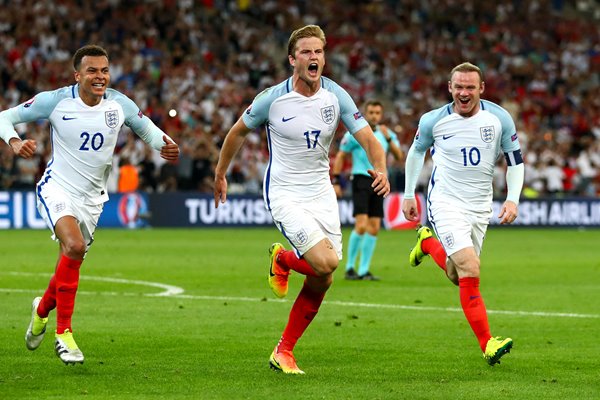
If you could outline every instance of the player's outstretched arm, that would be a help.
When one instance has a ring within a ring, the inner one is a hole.
[[[219,203],[225,203],[227,195],[227,185],[226,174],[232,159],[233,159],[243,144],[246,136],[250,130],[244,123],[242,118],[240,117],[227,134],[220,152],[218,163],[215,169],[214,194],[215,208],[218,208]]]

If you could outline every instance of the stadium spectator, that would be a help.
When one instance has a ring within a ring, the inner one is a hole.
[[[341,7],[335,2],[291,2],[274,0],[267,2],[201,2],[190,7],[193,2],[134,2],[112,1],[99,3],[91,13],[86,2],[38,2],[4,1],[0,10],[0,109],[5,109],[28,99],[36,93],[70,83],[69,55],[85,42],[103,43],[117,59],[111,67],[116,88],[135,100],[144,113],[179,142],[183,139],[198,140],[186,126],[203,128],[218,152],[225,134],[222,126],[229,126],[252,99],[255,92],[284,79],[287,74],[278,49],[284,46],[292,27],[302,25],[301,17],[324,23],[329,35],[327,74],[334,77],[359,103],[374,97],[383,99],[390,127],[409,136],[415,131],[420,114],[447,102],[447,95],[440,88],[445,87],[444,73],[463,59],[470,59],[482,67],[487,77],[487,98],[501,103],[523,126],[518,127],[519,137],[555,150],[544,138],[547,131],[558,137],[576,158],[580,150],[579,137],[600,131],[600,58],[597,47],[600,37],[597,8],[593,0],[541,2],[537,0],[476,2],[465,8],[450,0],[439,0],[434,4],[410,1],[355,2]],[[177,110],[181,123],[172,130],[168,111]],[[185,187],[186,183],[159,182],[156,189]],[[157,180],[163,162],[153,157]],[[37,123],[31,123],[22,131],[28,138]],[[44,166],[50,159],[50,151],[40,155]],[[262,135],[259,148],[266,148],[266,138]],[[409,143],[409,137],[399,137],[401,143]],[[245,179],[243,190],[254,183]],[[340,130],[334,139],[337,143],[343,134]],[[365,17],[355,24],[357,14]],[[176,174],[175,180],[187,179]]]
[[[597,170],[600,165],[595,164],[596,156],[594,153],[594,148],[591,137],[585,137],[581,139],[582,146],[582,150],[579,154],[576,160],[576,164],[579,172],[579,181],[576,190],[577,194],[583,196],[595,196],[596,192],[594,180],[595,180],[598,174]]]
[[[373,180],[368,171],[374,169],[369,160],[367,154],[350,132],[346,132],[343,138],[332,169],[334,188],[338,197],[342,196],[342,188],[340,184],[340,178],[346,158],[350,155],[352,167],[352,190],[353,212],[355,223],[348,242],[348,249],[345,270],[345,278],[349,280],[380,280],[370,272],[371,260],[376,246],[377,236],[381,227],[381,221],[384,215],[383,198],[375,193],[371,185]],[[368,100],[364,107],[364,116],[382,147],[386,153],[390,152],[398,161],[403,156],[397,136],[392,130],[382,123],[384,107],[379,100]],[[358,269],[355,269],[355,263],[359,260]]]
[[[547,165],[543,171],[543,176],[546,182],[545,186],[547,194],[552,195],[562,194],[564,191],[564,186],[563,182],[565,177],[565,174],[563,170],[557,163],[556,159],[550,159]]]
[[[125,123],[167,160],[176,160],[179,153],[178,146],[161,130],[139,111],[135,103],[124,95],[107,87],[110,83],[109,60],[106,50],[97,45],[86,45],[77,50],[73,57],[74,76],[76,84],[40,93],[26,102],[0,113],[0,136],[12,149],[15,155],[23,159],[35,158],[37,143],[35,139],[21,139],[13,127],[17,124],[45,119],[49,120],[52,128],[53,159],[46,169],[37,186],[37,209],[59,243],[59,257],[55,271],[43,296],[33,299],[31,321],[26,332],[26,347],[31,350],[37,349],[43,340],[50,311],[57,308],[57,326],[55,334],[55,348],[57,356],[66,364],[84,363],[84,356],[73,338],[72,317],[79,278],[79,271],[85,255],[93,241],[93,235],[104,204],[108,199],[106,184],[119,130]]]
[[[118,181],[118,192],[122,193],[131,192],[138,190],[139,186],[139,173],[136,166],[131,163],[128,157],[121,157],[119,170]]]
[[[306,276],[303,287],[294,303],[285,329],[270,358],[270,367],[288,374],[303,374],[296,363],[292,350],[317,313],[327,290],[331,286],[334,272],[342,256],[342,238],[337,200],[329,175],[329,148],[341,120],[366,151],[374,169],[368,171],[373,179],[371,184],[377,194],[385,196],[389,193],[385,154],[371,129],[346,91],[331,80],[322,76],[325,60],[325,34],[318,25],[307,25],[291,33],[288,44],[288,60],[293,69],[292,76],[260,93],[228,132],[222,147],[215,175],[214,191],[215,207],[227,199],[227,170],[251,131],[265,124],[269,139],[270,160],[263,195],[267,206],[277,227],[295,249],[286,251],[281,243],[275,243],[269,248],[270,258],[269,282],[276,297],[287,296],[289,276],[291,269]]]
[[[451,281],[459,287],[460,301],[466,318],[475,334],[484,357],[490,365],[494,365],[512,346],[512,338],[491,337],[485,305],[479,289],[480,273],[480,253],[487,228],[492,215],[492,181],[497,155],[502,149],[508,166],[506,175],[507,195],[499,214],[500,224],[510,224],[517,218],[519,198],[523,183],[524,171],[521,153],[515,125],[509,113],[495,103],[479,98],[486,88],[481,69],[471,63],[465,62],[453,68],[448,83],[448,89],[452,96],[452,102],[425,114],[421,117],[417,133],[407,156],[406,167],[406,183],[402,210],[407,220],[418,221],[419,217],[415,193],[416,182],[422,166],[425,154],[433,145],[432,156],[434,168],[428,191],[428,219],[433,225],[437,238],[433,236],[430,228],[423,226],[418,229],[416,246],[410,251],[409,261],[412,266],[418,266],[429,253]]]

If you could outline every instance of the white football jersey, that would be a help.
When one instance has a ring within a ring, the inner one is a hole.
[[[501,151],[505,153],[509,166],[522,163],[519,144],[514,123],[508,112],[494,103],[481,99],[479,112],[471,117],[465,117],[453,112],[452,103],[427,113],[421,117],[418,130],[413,144],[419,152],[424,152],[431,147],[432,160],[434,164],[428,191],[428,202],[456,204],[465,209],[477,212],[490,212],[493,194],[492,183],[494,168]]]
[[[352,134],[368,124],[347,92],[330,79],[321,77],[321,87],[317,93],[309,98],[293,91],[291,78],[260,93],[242,117],[246,126],[253,129],[265,124],[270,155],[268,167],[265,173],[263,191],[265,202],[270,210],[270,199],[279,196],[289,196],[299,199],[309,199],[319,197],[332,188],[329,175],[329,148],[341,119]]]
[[[84,198],[89,204],[100,204],[108,200],[106,185],[112,164],[112,159],[119,131],[124,123],[156,149],[162,146],[162,132],[142,113],[132,100],[114,89],[107,89],[104,97],[98,105],[90,107],[80,99],[77,84],[52,91],[42,92],[30,100],[16,107],[16,112],[10,122],[14,124],[45,119],[49,120],[51,127],[52,156],[38,185],[53,180],[71,194]]]

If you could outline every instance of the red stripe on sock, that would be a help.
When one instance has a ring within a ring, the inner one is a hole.
[[[303,258],[299,259],[296,255],[294,251],[289,250],[285,250],[280,252],[278,256],[278,262],[282,265],[299,273],[304,275],[311,276],[317,276],[317,275],[308,262]]]
[[[433,259],[437,265],[445,271],[446,271],[446,263],[447,255],[444,249],[439,240],[433,237],[431,237],[422,241],[421,246],[422,249],[425,254],[429,254]]]
[[[325,292],[316,292],[309,288],[305,282],[299,294],[292,307],[287,324],[285,328],[278,346],[280,351],[285,350],[292,351],[299,338],[301,337],[316,315],[325,295]]]
[[[79,275],[79,270],[83,260],[75,260],[63,255],[60,259],[55,273],[56,283],[56,298],[57,320],[57,333],[62,334],[66,328],[72,331],[71,324],[71,319],[74,307],[76,292],[78,287]]]
[[[480,279],[472,277],[459,278],[459,291],[461,304],[465,315],[480,344],[480,348],[484,351],[488,341],[491,337],[485,305],[480,293],[479,286]]]

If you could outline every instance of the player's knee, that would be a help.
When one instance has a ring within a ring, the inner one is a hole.
[[[480,273],[480,264],[479,260],[469,260],[471,261],[465,263],[460,266],[460,277],[479,277]]]
[[[367,227],[366,224],[356,224],[355,226],[355,230],[357,234],[361,235],[365,233],[367,231]]]
[[[380,229],[377,227],[369,226],[368,230],[367,228],[367,233],[371,235],[372,236],[377,236]]]
[[[328,253],[322,257],[317,260],[312,266],[318,276],[324,276],[331,275],[336,269],[339,263],[339,259],[335,253]]]
[[[86,251],[86,245],[84,241],[75,239],[76,240],[67,240],[62,243],[63,247],[63,253],[68,257],[72,259],[79,260],[83,259]]]

